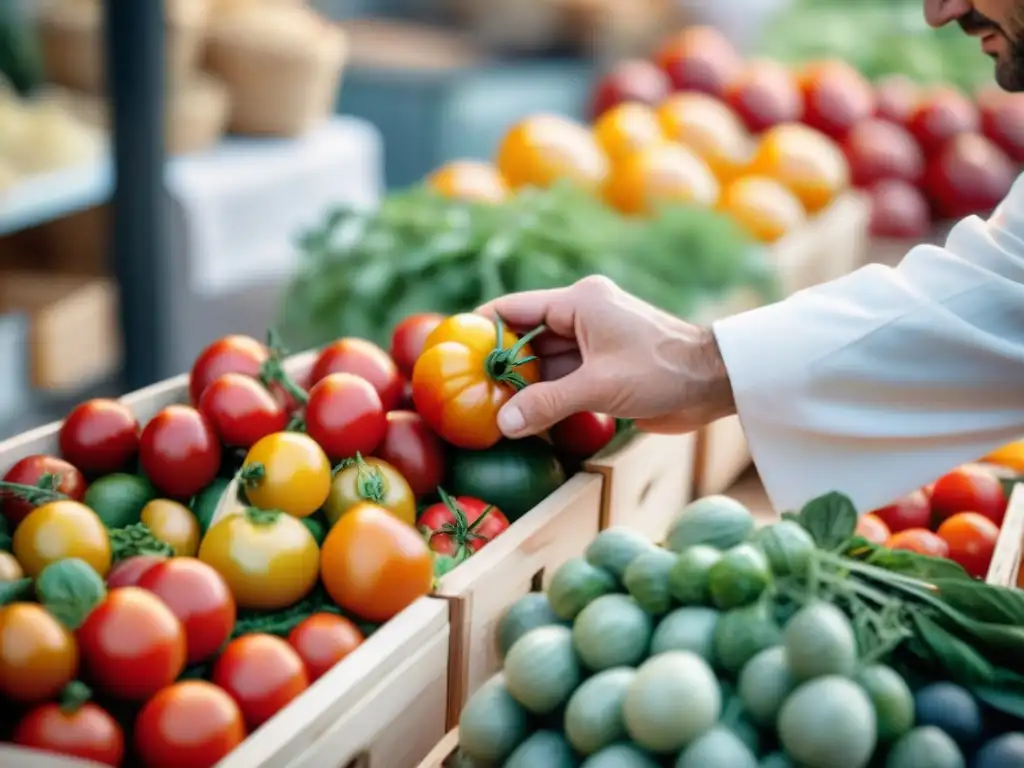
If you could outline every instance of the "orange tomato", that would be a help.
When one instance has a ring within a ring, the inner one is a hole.
[[[982,460],[985,463],[993,464],[1011,469],[1017,472],[1024,472],[1024,441],[1016,441],[997,449],[985,456]]]
[[[949,552],[948,557],[962,566],[967,573],[976,578],[986,578],[999,536],[999,527],[985,516],[972,512],[962,512],[951,517],[944,521],[937,530],[937,535],[948,544]]]
[[[890,549],[899,550],[906,550],[929,556],[946,558],[949,554],[949,546],[947,542],[931,531],[923,528],[910,528],[894,534],[886,541],[885,546]]]
[[[774,179],[760,176],[744,176],[734,181],[725,188],[719,206],[722,211],[728,214],[748,231],[753,238],[762,243],[774,243],[803,224],[807,217],[800,200],[786,187]]]
[[[449,443],[464,449],[483,450],[496,444],[502,436],[497,424],[497,411],[522,387],[539,380],[540,369],[529,343],[529,334],[521,339],[501,325],[480,315],[467,313],[450,316],[431,332],[414,367],[412,381],[412,394],[416,409],[433,430]]]
[[[442,166],[429,175],[425,181],[426,185],[445,197],[477,202],[498,203],[505,201],[509,195],[508,185],[494,166],[486,162],[471,160],[456,160]]]
[[[598,189],[608,173],[608,161],[593,135],[586,127],[564,117],[543,114],[527,118],[515,125],[505,136],[499,147],[496,164],[499,171],[513,189],[528,186],[545,188],[560,180],[564,179],[588,189]]]
[[[863,537],[873,544],[884,545],[891,536],[888,526],[878,517],[874,515],[868,514],[860,517],[857,524],[855,533]]]
[[[751,174],[772,177],[788,187],[799,199],[809,214],[817,213],[831,203],[837,195],[849,186],[849,167],[840,147],[825,135],[807,126],[789,123],[774,127],[763,134],[748,170]]]
[[[753,143],[745,126],[733,110],[721,100],[699,93],[677,93],[664,101],[658,109],[658,118],[665,136],[689,148],[705,161],[720,181],[728,181],[736,177],[749,162],[753,152]]]
[[[605,189],[605,198],[609,205],[626,214],[651,214],[661,202],[689,203],[711,207],[718,202],[720,189],[716,178],[703,160],[684,146],[673,144],[661,144],[639,151],[614,169]]]
[[[386,510],[374,504],[364,503],[351,509],[330,531],[321,549],[321,579],[332,600],[343,609],[369,621],[382,622],[389,620],[421,597],[430,593],[433,582],[433,559],[426,541],[416,529],[399,520]]]
[[[42,607],[33,603],[14,603],[0,609],[0,697],[22,703],[38,703],[56,696],[77,674],[79,662],[78,649],[72,634]]]
[[[593,129],[595,138],[613,165],[620,163],[639,150],[665,141],[666,138],[659,123],[656,112],[649,106],[636,102],[626,102],[613,107],[604,113],[595,124]]]

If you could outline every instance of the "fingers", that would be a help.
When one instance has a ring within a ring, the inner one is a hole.
[[[505,437],[516,438],[539,433],[577,412],[587,410],[597,398],[597,393],[587,387],[587,379],[581,368],[559,379],[533,384],[518,392],[498,413],[498,425]]]
[[[545,323],[553,333],[563,336],[571,336],[573,332],[573,310],[565,301],[568,289],[564,288],[544,290],[528,291],[507,295],[486,303],[477,309],[477,313],[489,316],[499,315],[507,324],[520,328],[531,328]]]

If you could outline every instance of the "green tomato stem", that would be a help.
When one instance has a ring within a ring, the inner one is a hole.
[[[270,328],[267,335],[267,346],[269,350],[269,357],[263,365],[260,374],[260,379],[266,387],[274,383],[278,384],[292,397],[303,406],[309,402],[309,393],[298,385],[285,370],[283,365],[287,352],[282,346],[276,330]]]
[[[68,500],[68,496],[58,491],[51,478],[56,478],[56,475],[49,474],[41,477],[37,485],[30,485],[5,481],[0,481],[0,500],[5,496],[10,496],[36,507],[55,501]]]
[[[488,375],[496,382],[507,384],[518,391],[526,387],[529,383],[514,369],[539,359],[535,356],[530,356],[520,359],[519,356],[523,349],[535,338],[546,330],[546,325],[540,325],[524,335],[511,347],[507,349],[503,348],[505,326],[501,316],[495,315],[496,344],[495,349],[489,353],[485,361],[485,369]]]
[[[61,692],[59,696],[59,705],[62,712],[69,715],[75,713],[86,703],[92,698],[92,691],[87,685],[80,681],[74,680],[67,684]]]

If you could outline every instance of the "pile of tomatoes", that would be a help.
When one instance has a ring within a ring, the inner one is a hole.
[[[904,549],[927,555],[950,559],[962,566],[971,576],[982,579],[986,577],[998,539],[1008,502],[1003,485],[996,469],[982,465],[967,465],[948,473],[926,488],[915,491],[861,518],[857,529],[859,534],[874,543],[894,549]]]
[[[118,767],[131,751],[142,768],[211,766],[364,641],[365,633],[432,591],[435,580],[509,528],[510,520],[486,493],[464,494],[448,472],[459,451],[481,456],[509,453],[496,424],[497,409],[519,389],[537,381],[540,369],[529,340],[480,315],[415,315],[395,328],[390,353],[360,338],[342,338],[313,354],[287,359],[276,345],[237,335],[220,339],[198,355],[189,377],[188,402],[164,407],[142,426],[125,401],[95,400],[76,406],[59,428],[59,455],[30,455],[7,470],[0,491],[0,739]],[[513,441],[573,462],[600,450],[615,433],[615,421],[600,414],[578,414],[552,431],[552,442]],[[521,459],[515,471],[499,473],[535,490],[538,482]],[[561,466],[543,477],[564,482]]]

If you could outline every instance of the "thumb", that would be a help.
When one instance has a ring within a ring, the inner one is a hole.
[[[531,384],[514,395],[498,413],[498,425],[504,436],[512,438],[536,434],[550,427],[577,412],[587,409],[589,400],[585,378],[580,369],[560,379]]]

